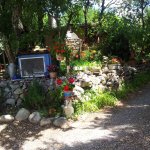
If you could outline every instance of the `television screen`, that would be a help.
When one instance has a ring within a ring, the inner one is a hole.
[[[19,66],[20,72],[21,77],[39,77],[44,76],[44,75],[47,71],[46,65],[47,66],[51,63],[49,55],[45,54],[41,55],[23,55],[18,57]]]

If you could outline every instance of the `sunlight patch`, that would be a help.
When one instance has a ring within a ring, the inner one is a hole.
[[[7,126],[7,124],[2,124],[4,125],[0,125],[0,134]]]

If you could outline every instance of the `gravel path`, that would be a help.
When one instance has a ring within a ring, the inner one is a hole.
[[[6,124],[0,125],[0,150],[10,150],[8,149],[17,150],[150,150],[150,84],[130,97],[123,106],[111,109],[106,109],[100,112],[96,113],[86,114],[81,117],[80,116],[80,120],[71,124],[72,128],[67,130],[63,130],[55,128],[44,128],[24,122],[19,124],[14,122],[14,123],[7,125]]]

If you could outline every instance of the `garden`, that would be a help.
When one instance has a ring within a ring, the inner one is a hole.
[[[94,1],[79,1],[72,5],[71,2],[64,2],[61,4],[53,3],[46,1],[38,4],[39,9],[34,9],[30,6],[38,6],[33,1],[32,3],[26,2],[19,3],[16,1],[12,1],[15,7],[11,10],[7,9],[12,5],[9,2],[1,3],[0,18],[3,22],[0,26],[0,49],[2,57],[1,62],[1,66],[0,94],[0,122],[10,122],[16,120],[21,121],[28,120],[32,123],[40,123],[41,126],[47,125],[53,122],[54,125],[60,127],[67,123],[67,119],[77,120],[80,115],[89,112],[96,112],[105,107],[114,107],[121,101],[125,100],[130,92],[134,92],[145,84],[150,81],[150,64],[149,60],[150,26],[149,27],[150,13],[149,8],[147,3],[138,3],[134,1],[129,5],[134,5],[134,8],[130,7],[128,11],[134,11],[135,7],[140,10],[131,16],[127,14],[118,15],[117,8],[115,12],[111,11],[111,5],[106,5],[104,0],[103,5],[99,5]],[[51,9],[46,10],[46,14],[43,10],[47,6]],[[101,12],[93,6],[100,6]],[[55,7],[60,8],[57,12]],[[127,3],[123,3],[122,8]]]

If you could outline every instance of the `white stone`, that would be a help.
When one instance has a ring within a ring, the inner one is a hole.
[[[0,123],[4,123],[11,122],[14,120],[14,117],[10,115],[4,115],[0,116]]]
[[[84,93],[84,89],[76,85],[75,86],[73,90],[74,92],[74,90],[79,92],[83,94]]]
[[[67,119],[64,117],[59,117],[61,118],[56,118],[53,123],[54,125],[54,126],[62,128],[68,128],[69,126]]]
[[[66,106],[64,107],[63,108],[64,112],[66,116],[67,117],[71,117],[74,112],[74,108],[71,106]]]
[[[50,125],[52,122],[51,118],[42,118],[40,122],[40,126],[43,126]]]
[[[25,120],[29,117],[30,113],[27,109],[23,108],[21,108],[17,113],[17,115],[15,117],[16,120],[21,121]]]
[[[31,115],[30,113],[29,120],[31,123],[36,123],[40,122],[41,118],[41,116],[39,112],[33,112]]]
[[[15,105],[15,99],[11,98],[10,98],[8,99],[7,99],[5,103],[13,106]]]

